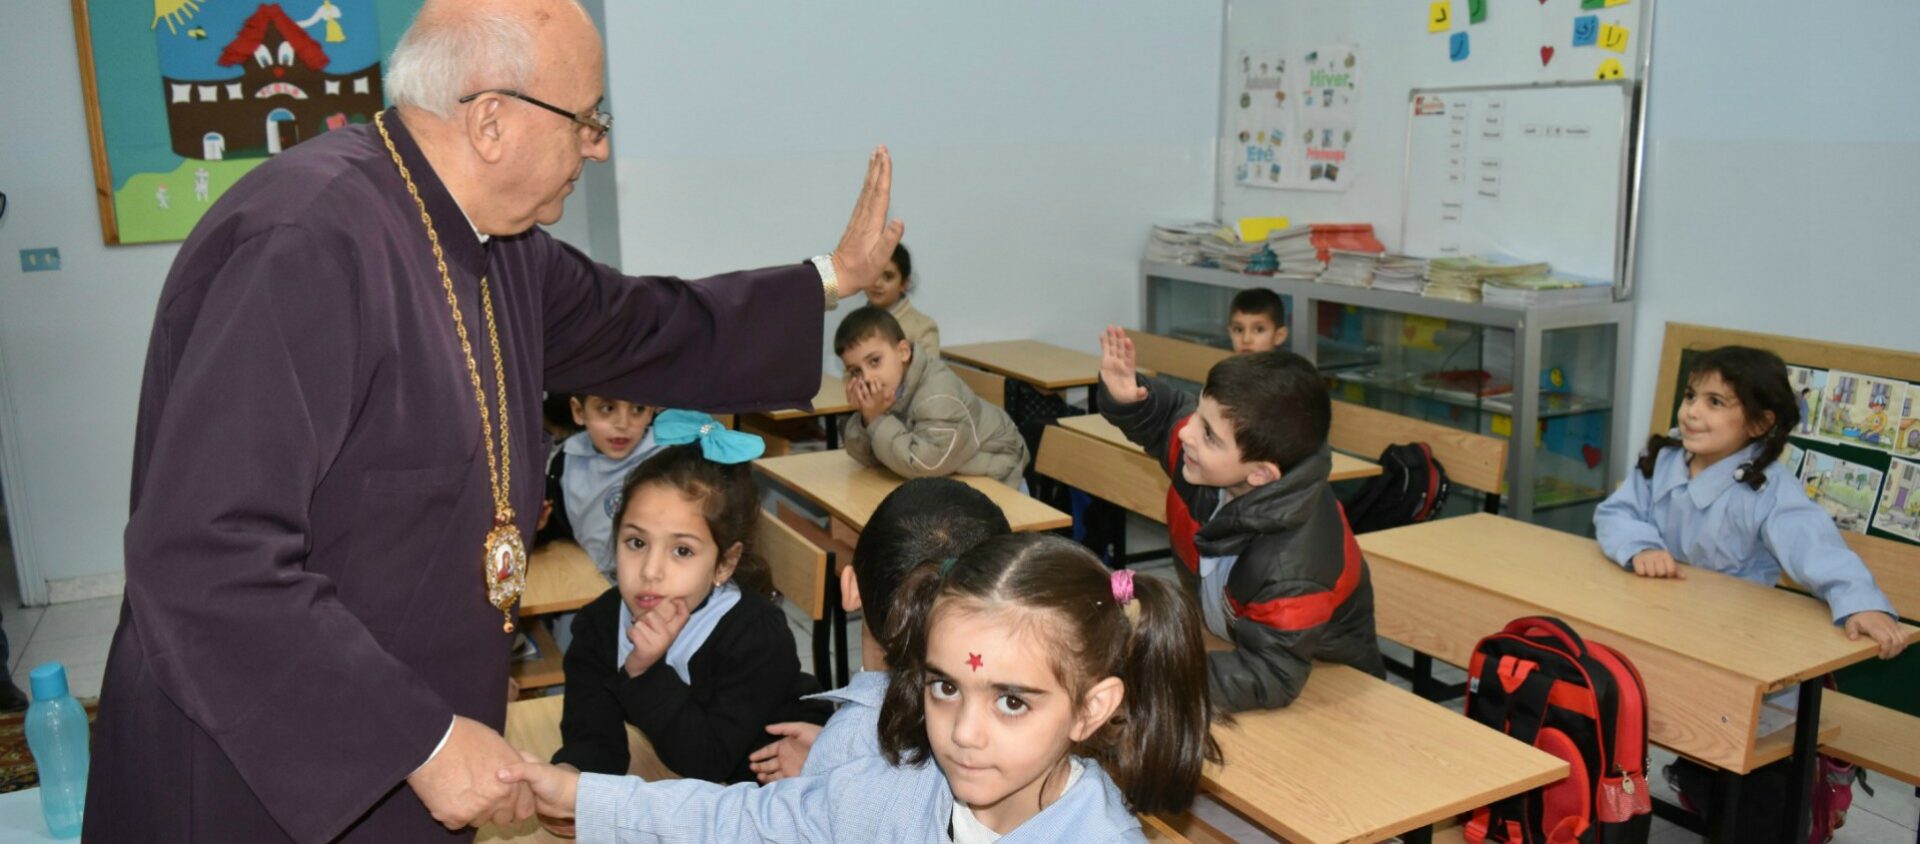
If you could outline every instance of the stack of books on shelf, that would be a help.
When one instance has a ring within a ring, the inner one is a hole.
[[[1311,239],[1317,251],[1317,258],[1324,263],[1330,261],[1332,249],[1376,255],[1384,254],[1386,247],[1376,238],[1371,223],[1320,223],[1311,226],[1312,232]]]
[[[1375,265],[1381,257],[1379,253],[1359,252],[1333,248],[1325,270],[1318,275],[1317,281],[1321,283],[1364,288],[1373,286]]]
[[[1323,260],[1312,240],[1313,225],[1300,225],[1273,231],[1268,238],[1268,249],[1274,254],[1277,265],[1276,277],[1307,281],[1314,280],[1324,267]]]
[[[1218,223],[1209,221],[1192,221],[1156,224],[1152,227],[1144,256],[1148,261],[1184,264],[1198,264],[1202,259],[1200,243],[1220,227]]]
[[[1200,241],[1199,248],[1203,265],[1211,265],[1227,271],[1259,274],[1274,271],[1274,260],[1265,240],[1250,242],[1243,241],[1230,229],[1221,228]]]
[[[1610,282],[1552,273],[1511,277],[1489,278],[1481,288],[1485,303],[1520,308],[1604,303],[1612,301],[1613,287]]]
[[[1373,270],[1373,288],[1417,295],[1422,292],[1426,282],[1427,262],[1421,259],[1399,255],[1386,255],[1379,260]]]
[[[1551,268],[1545,263],[1519,263],[1504,259],[1493,260],[1479,257],[1440,257],[1428,261],[1427,283],[1421,294],[1426,297],[1466,302],[1480,302],[1483,297],[1482,288],[1488,279],[1521,277],[1532,275],[1545,275]]]

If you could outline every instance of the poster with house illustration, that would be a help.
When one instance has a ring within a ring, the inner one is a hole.
[[[1883,475],[1881,471],[1817,451],[1808,451],[1800,477],[1808,497],[1829,511],[1839,529],[1866,534],[1877,496],[1880,492]]]
[[[1827,379],[1827,371],[1788,365],[1787,369],[1791,389],[1798,405],[1800,420],[1793,433],[1800,436],[1810,437],[1815,436],[1818,422],[1818,414]]]
[[[1896,534],[1912,541],[1920,542],[1920,464],[1898,459],[1892,459],[1872,525],[1876,529]]]
[[[108,244],[183,240],[214,201],[248,171],[294,145],[348,125],[367,122],[385,105],[382,62],[419,7],[419,0],[294,0],[266,4],[253,0],[156,0],[152,5],[92,0],[76,6],[76,27],[89,50],[80,63],[97,93],[92,131],[104,234]]]
[[[1883,450],[1890,450],[1896,431],[1895,427],[1905,394],[1905,383],[1837,370],[1828,373],[1825,393],[1818,411],[1817,435],[1832,440]]]
[[[1920,385],[1907,384],[1903,398],[1899,405],[1901,409],[1893,438],[1893,452],[1899,456],[1920,460]]]

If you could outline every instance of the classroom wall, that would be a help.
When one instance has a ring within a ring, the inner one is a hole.
[[[1139,319],[1137,264],[1149,222],[1210,215],[1221,17],[1219,2],[1022,3],[1011,0],[904,7],[875,0],[822,4],[720,2],[612,5],[608,22],[623,252],[630,271],[692,275],[798,260],[832,249],[844,229],[870,149],[884,141],[895,155],[894,214],[905,222],[919,288],[911,298],[940,322],[944,344],[1035,336],[1092,350],[1099,325]]]
[[[1664,323],[1687,322],[1897,349],[1920,349],[1920,308],[1912,246],[1920,212],[1920,110],[1913,107],[1920,62],[1909,37],[1920,30],[1920,3],[1850,2],[1814,13],[1766,15],[1734,0],[1667,0],[1656,7],[1645,179],[1630,423],[1637,443],[1645,434],[1652,409]],[[1615,450],[1623,471],[1638,446]]]
[[[136,405],[154,306],[178,244],[103,246],[69,3],[10,3],[7,25],[0,28],[0,186],[11,202],[0,224],[0,475],[23,598],[30,604],[116,593],[122,584],[122,531],[127,511]],[[617,216],[609,166],[589,168],[556,234],[601,257],[617,261]],[[63,262],[59,272],[21,273],[18,250],[58,246]],[[590,12],[604,0],[589,0]]]

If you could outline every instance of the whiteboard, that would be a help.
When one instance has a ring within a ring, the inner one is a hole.
[[[1421,257],[1503,253],[1530,261],[1548,261],[1556,271],[1619,283],[1626,225],[1633,88],[1623,82],[1590,82],[1535,86],[1494,86],[1459,89],[1415,89],[1405,103],[1407,130],[1403,251]]]
[[[1653,0],[1635,0],[1588,10],[1578,0],[1487,0],[1484,22],[1469,22],[1469,0],[1450,0],[1453,17],[1448,31],[1428,32],[1429,0],[1228,0],[1221,62],[1220,139],[1216,172],[1216,215],[1224,221],[1251,216],[1288,216],[1296,222],[1360,221],[1373,223],[1381,240],[1391,249],[1403,249],[1402,212],[1409,93],[1416,88],[1592,81],[1601,62],[1617,57],[1628,81],[1644,74],[1646,49],[1650,42]],[[1345,190],[1336,192],[1249,187],[1236,181],[1232,162],[1238,154],[1239,58],[1243,53],[1297,56],[1339,44],[1354,47],[1357,90],[1348,165],[1342,168]],[[1587,15],[1628,29],[1624,52],[1616,54],[1596,45],[1574,47],[1574,20]],[[1470,37],[1467,59],[1452,62],[1448,42],[1459,31]],[[1542,64],[1542,47],[1554,47],[1551,59]]]

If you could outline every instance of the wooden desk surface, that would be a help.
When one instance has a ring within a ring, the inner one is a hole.
[[[776,421],[782,421],[819,416],[830,416],[851,412],[853,407],[846,399],[844,383],[840,377],[823,373],[821,377],[821,386],[812,401],[812,411],[792,410],[775,411],[761,415]]]
[[[580,546],[569,541],[555,541],[531,553],[528,564],[527,580],[521,603],[520,615],[525,617],[576,610],[603,594],[611,585]]]
[[[1035,340],[1016,340],[941,347],[943,357],[1050,390],[1089,385],[1098,382],[1099,360],[1097,356]]]
[[[1877,648],[1868,640],[1849,641],[1819,600],[1687,566],[1684,580],[1642,579],[1606,559],[1592,540],[1492,515],[1474,514],[1360,536],[1375,582],[1377,624],[1382,635],[1457,665],[1465,663],[1476,641],[1520,615],[1545,614],[1560,617],[1582,633],[1616,648],[1636,663],[1648,688],[1651,740],[1696,759],[1743,773],[1786,754],[1790,748],[1754,738],[1763,695],[1873,657]],[[1920,629],[1908,628],[1909,639],[1920,637]]]
[[[1061,426],[1090,436],[1103,442],[1137,452],[1144,452],[1141,448],[1127,439],[1119,429],[1097,414],[1061,418],[1058,422]],[[1383,471],[1378,464],[1335,451],[1332,456],[1332,468],[1329,481],[1342,481],[1377,476]]]
[[[829,511],[833,516],[859,531],[886,495],[904,481],[885,468],[861,466],[843,450],[834,450],[758,459],[753,465],[768,476]],[[1072,525],[1070,516],[987,477],[954,475],[955,479],[968,484],[981,491],[1004,511],[1014,531],[1052,530]]]
[[[1380,841],[1567,776],[1567,763],[1394,686],[1343,665],[1316,663],[1303,694],[1285,709],[1237,713],[1235,725],[1214,728],[1227,764],[1207,767],[1202,783],[1208,792],[1279,837],[1298,844]]]

